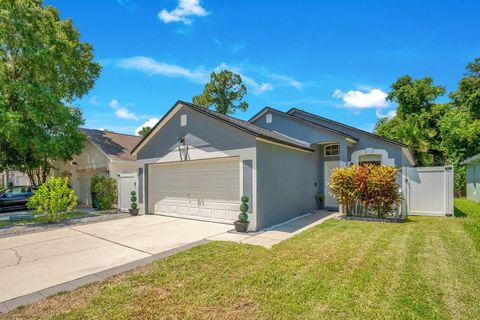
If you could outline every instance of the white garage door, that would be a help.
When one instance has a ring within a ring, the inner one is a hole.
[[[238,158],[230,158],[226,159],[204,160],[189,161],[178,163],[158,164],[149,166],[149,175],[148,179],[149,189],[149,209],[151,213],[166,215],[184,217],[203,220],[230,223],[236,220],[239,212],[240,198],[240,182],[239,178],[240,164]]]

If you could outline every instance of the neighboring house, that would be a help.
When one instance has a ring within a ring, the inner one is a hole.
[[[136,157],[131,154],[133,147],[140,141],[140,137],[107,131],[88,129],[81,129],[88,136],[84,149],[80,155],[73,157],[72,161],[57,164],[55,174],[63,176],[68,176],[81,204],[91,206],[91,193],[90,189],[91,177],[96,174],[103,175],[107,177],[113,177],[118,179],[118,175],[122,173],[136,173]]]
[[[414,162],[407,146],[346,125],[295,109],[286,113],[266,107],[249,121],[242,121],[186,102],[178,101],[139,143],[131,153],[137,156],[138,170],[138,190],[139,206],[142,213],[169,215],[209,221],[230,223],[237,219],[241,195],[247,195],[250,199],[250,230],[262,229],[309,212],[318,208],[317,194],[325,194],[325,205],[333,209],[337,207],[335,200],[328,194],[328,178],[333,168],[355,163],[370,162],[397,166],[404,169],[399,177],[399,184],[403,184],[403,174]]]
[[[23,173],[16,171],[3,171],[5,172],[0,172],[0,186],[7,187],[8,182],[12,182],[14,186],[28,186],[30,185],[30,181],[28,177],[28,176]]]
[[[480,202],[480,154],[478,154],[468,158],[461,163],[462,165],[466,165],[466,197],[471,200],[476,202]]]

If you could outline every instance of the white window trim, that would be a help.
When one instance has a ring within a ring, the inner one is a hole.
[[[382,156],[379,154],[372,154],[370,155],[360,155],[358,158],[359,164],[363,162],[376,162],[378,161],[381,165],[382,160]]]
[[[273,114],[269,113],[267,114],[266,115],[266,122],[267,124],[272,123],[272,115]]]
[[[330,157],[339,156],[340,154],[340,145],[338,143],[334,143],[332,144],[328,144],[324,146],[324,157]],[[331,147],[329,146],[338,146],[338,153],[336,154],[327,155],[326,153],[327,147]]]
[[[187,125],[187,116],[186,114],[182,114],[180,118],[181,118],[181,124],[180,124],[182,127]]]
[[[391,158],[388,157],[388,153],[385,149],[380,149],[366,148],[366,149],[354,151],[351,155],[351,160],[352,164],[359,164],[359,157],[365,155],[380,155],[381,157],[381,164],[384,165],[391,166],[395,166],[395,159]]]

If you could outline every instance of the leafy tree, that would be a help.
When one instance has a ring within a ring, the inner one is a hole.
[[[393,85],[387,99],[398,104],[397,115],[392,119],[381,118],[374,129],[376,133],[385,137],[401,141],[409,145],[416,160],[419,165],[446,164],[454,164],[455,172],[455,184],[457,195],[463,194],[465,187],[465,168],[460,165],[461,161],[480,152],[480,58],[477,58],[466,66],[466,72],[460,81],[457,91],[450,94],[452,102],[439,104],[434,101],[444,93],[443,87],[434,85],[431,78],[413,79],[409,76],[400,77]]]
[[[41,0],[5,0],[0,2],[0,121],[0,168],[8,168],[26,173],[34,186],[45,182],[56,160],[70,160],[72,155],[81,153],[85,137],[78,128],[84,123],[79,109],[73,106],[73,102],[87,93],[93,86],[100,73],[100,66],[93,61],[92,47],[87,43],[79,42],[79,32],[74,27],[71,20],[60,20],[58,11],[50,6],[43,6]]]
[[[415,113],[429,112],[434,104],[434,101],[439,97],[445,94],[445,87],[433,85],[433,80],[429,76],[421,79],[413,79],[410,75],[406,75],[399,78],[392,84],[391,89],[386,99],[392,102],[398,103],[397,114],[398,115],[403,118],[410,114]]]
[[[480,119],[480,58],[476,58],[475,60],[467,64],[465,73],[462,79],[460,80],[457,91],[450,93],[450,97],[453,101],[454,105],[461,109],[465,111],[469,111],[475,119]]]
[[[248,107],[248,103],[242,100],[247,91],[246,87],[243,83],[240,75],[227,70],[222,70],[220,73],[212,72],[210,76],[210,82],[206,84],[204,90],[201,95],[194,96],[192,100],[195,104],[208,108],[213,108],[218,112],[222,114],[232,114],[239,110],[245,111]]]
[[[409,115],[403,120],[398,117],[396,117],[390,120],[386,119],[378,122],[374,131],[378,134],[393,140],[400,141],[410,146],[412,154],[417,163],[424,165],[434,165],[434,159],[431,148],[432,143],[431,140],[436,134],[435,130],[426,126],[425,115]]]
[[[141,137],[145,137],[151,130],[151,127],[147,126],[144,126],[138,133]]]
[[[466,176],[465,167],[460,165],[461,161],[480,152],[480,119],[474,119],[470,112],[466,112],[460,108],[451,106],[444,116],[438,119],[438,123],[439,137],[441,141],[441,146],[445,159],[445,163],[453,164],[455,169],[455,185],[458,195],[464,194],[466,183]]]
[[[444,87],[434,85],[432,79],[428,77],[420,79],[414,79],[410,76],[406,75],[401,77],[394,82],[388,95],[387,100],[398,104],[396,116],[389,120],[386,118],[380,119],[376,125],[374,132],[382,136],[408,144],[416,161],[420,165],[433,165],[443,161],[438,144],[438,136],[436,120],[443,111],[443,105],[434,103],[436,99],[445,93]]]

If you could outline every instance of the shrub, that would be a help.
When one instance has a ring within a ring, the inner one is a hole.
[[[400,187],[396,181],[398,170],[396,167],[388,166],[374,166],[370,173],[368,180],[368,190],[370,199],[369,204],[370,209],[381,219],[394,210],[394,206],[400,204],[402,200],[402,198],[398,191],[399,187]]]
[[[111,178],[107,178],[103,176],[97,175],[92,176],[92,184],[91,182],[92,189],[98,201],[98,208],[101,210],[107,210],[112,209],[117,202],[117,184],[115,179]]]
[[[370,203],[371,196],[369,186],[369,179],[370,175],[374,169],[374,165],[367,164],[366,165],[356,166],[352,167],[354,171],[353,182],[354,188],[356,188],[356,194],[357,196],[356,201],[360,202],[363,207],[368,210]]]
[[[241,213],[240,213],[238,218],[240,222],[245,223],[243,222],[248,222],[248,215],[247,213],[249,209],[248,203],[249,199],[247,196],[242,196],[241,198],[242,204],[240,205],[240,209]]]
[[[354,203],[357,197],[358,190],[354,184],[355,170],[355,166],[339,168],[334,169],[330,177],[329,182],[330,194],[336,198],[338,204],[342,205],[346,213],[350,214]]]
[[[358,203],[367,211],[371,210],[377,217],[382,218],[393,211],[396,205],[400,204],[402,199],[398,192],[399,186],[396,180],[398,168],[389,166],[380,166],[368,164],[360,166],[356,165],[343,168],[337,168],[332,172],[329,183],[330,189],[330,193],[336,198],[338,203],[344,206],[344,210],[347,215],[351,215],[354,204]]]
[[[100,207],[99,202],[99,200],[95,191],[97,187],[97,184],[102,183],[105,181],[106,177],[98,174],[96,174],[92,176],[90,186],[91,196],[92,200],[92,204],[93,208],[98,208]]]
[[[72,211],[77,206],[77,197],[73,189],[69,185],[69,178],[51,177],[46,183],[42,184],[28,201],[28,208],[35,209],[38,215],[44,214],[40,218],[45,219],[48,223],[52,223],[64,218],[67,213]]]
[[[136,204],[137,199],[136,195],[136,191],[131,191],[131,209],[136,209],[137,207],[137,202]]]

